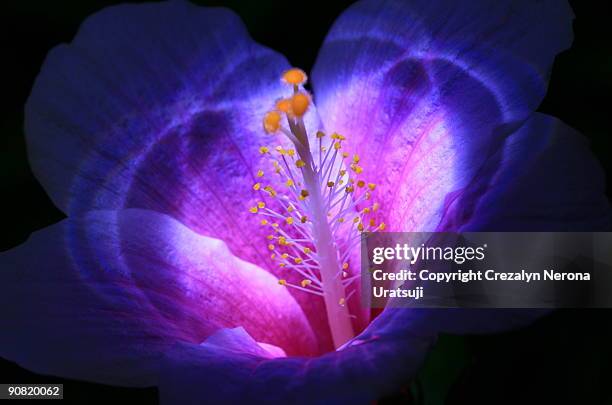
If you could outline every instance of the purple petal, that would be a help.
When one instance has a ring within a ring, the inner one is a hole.
[[[59,46],[50,52],[36,81],[26,107],[26,130],[31,163],[35,173],[56,204],[68,214],[73,215],[95,209],[143,208],[170,215],[198,233],[224,240],[235,255],[267,269],[278,268],[269,258],[265,236],[269,233],[248,210],[261,197],[252,190],[258,169],[266,171],[262,182],[281,188],[268,160],[257,151],[260,146],[280,144],[279,139],[262,134],[262,117],[278,98],[290,90],[281,85],[279,77],[288,64],[284,57],[253,42],[238,17],[226,9],[197,7],[186,2],[166,2],[154,4],[126,5],[107,8],[87,19],[71,44]],[[296,297],[305,309],[325,348],[331,344],[322,302],[297,291]]]
[[[242,403],[246,397],[252,403],[285,404],[341,403],[368,404],[385,394],[395,391],[415,374],[435,339],[435,332],[429,325],[423,311],[397,310],[387,310],[358,338],[341,350],[315,358],[296,358],[268,359],[253,353],[257,348],[243,335],[245,349],[241,352],[206,342],[201,345],[178,344],[167,356],[160,382],[160,403],[179,404],[192,403],[202,398],[211,403]]]
[[[132,209],[118,212],[104,211],[93,212],[80,219],[70,219],[35,234],[23,245],[1,255],[2,281],[0,285],[0,317],[4,322],[0,342],[0,355],[36,372],[114,384],[142,386],[156,384],[160,356],[169,347],[178,342],[199,343],[221,328],[242,327],[259,342],[280,347],[288,354],[314,354],[318,350],[316,338],[302,310],[286,289],[269,273],[232,255],[221,241],[197,234],[168,216],[149,211]]]
[[[231,350],[244,353],[247,353],[255,356],[269,358],[282,357],[286,357],[286,353],[279,347],[268,344],[257,342],[241,327],[230,329],[226,328],[218,331],[206,339],[203,345],[213,345],[221,347],[226,350]]]
[[[313,73],[317,106],[327,129],[338,131],[348,137],[347,151],[360,154],[366,174],[378,182],[377,197],[381,202],[384,219],[392,230],[435,230],[440,222],[446,195],[468,185],[487,159],[539,104],[545,93],[548,75],[555,54],[567,47],[571,40],[571,11],[566,3],[547,1],[538,2],[526,1],[467,2],[424,0],[409,3],[397,1],[363,1],[353,6],[340,17],[326,39]]]

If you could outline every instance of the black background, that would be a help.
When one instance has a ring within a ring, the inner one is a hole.
[[[525,329],[493,336],[469,337],[443,336],[415,381],[407,381],[406,389],[391,398],[383,399],[382,403],[481,404],[612,404],[612,315],[608,310],[562,310]],[[46,53],[57,44],[70,41],[85,17],[105,6],[118,3],[113,1],[5,1],[0,4],[0,39],[2,46],[0,101],[0,154],[1,216],[0,250],[5,250],[24,242],[31,232],[61,220],[64,216],[52,203],[29,169],[23,134],[23,106]],[[603,1],[571,1],[577,19],[574,23],[575,40],[572,48],[557,57],[548,93],[539,110],[557,116],[590,138],[592,148],[608,176],[608,197],[611,193],[612,165],[612,110],[610,100],[612,96],[612,26]],[[207,5],[225,5],[233,9],[242,17],[253,37],[258,41],[285,54],[292,64],[310,70],[326,32],[334,20],[351,1],[327,1],[324,6],[317,7],[304,2],[246,1],[198,1]],[[156,389],[133,389],[113,387],[32,374],[12,363],[0,360],[0,383],[65,383],[65,399],[75,403],[104,403],[127,399],[140,403],[157,403]]]

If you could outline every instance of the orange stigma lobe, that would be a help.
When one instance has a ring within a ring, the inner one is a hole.
[[[264,129],[267,133],[273,133],[277,132],[280,128],[281,115],[275,111],[269,111],[264,117],[263,123]]]
[[[301,117],[305,114],[309,107],[310,103],[310,99],[308,95],[299,91],[298,93],[294,94],[291,100],[291,113],[297,117]]]
[[[304,84],[307,80],[307,76],[303,70],[296,68],[291,68],[283,73],[282,80],[286,83],[294,86],[298,86]]]
[[[289,113],[291,110],[291,99],[282,99],[276,102],[276,108],[280,111],[284,113]]]

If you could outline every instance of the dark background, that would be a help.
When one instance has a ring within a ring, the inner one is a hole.
[[[612,404],[612,312],[605,310],[562,310],[523,330],[491,336],[471,337],[442,336],[416,381],[407,381],[406,389],[381,403],[470,404]],[[0,38],[3,57],[0,66],[3,82],[0,92],[0,183],[2,187],[0,213],[2,229],[0,233],[0,252],[24,242],[31,232],[61,220],[64,216],[53,205],[29,169],[22,128],[24,104],[46,53],[57,44],[70,41],[85,17],[105,6],[118,3],[114,1],[5,1],[0,4]],[[575,40],[571,49],[558,56],[553,70],[548,95],[538,110],[558,117],[587,136],[608,177],[608,197],[612,190],[612,118],[612,46],[612,25],[603,1],[571,1],[576,17],[574,24]],[[316,7],[305,2],[271,1],[198,1],[202,4],[229,6],[241,16],[256,40],[285,54],[294,65],[310,70],[324,36],[334,20],[351,1],[326,1],[324,7]],[[66,401],[77,403],[104,403],[128,399],[140,403],[157,403],[156,389],[126,389],[32,374],[12,363],[0,360],[0,383],[64,383]]]

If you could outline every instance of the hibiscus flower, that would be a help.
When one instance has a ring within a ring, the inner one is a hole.
[[[184,1],[110,7],[86,19],[72,43],[56,47],[48,54],[27,103],[25,129],[33,172],[68,219],[32,235],[26,243],[2,255],[0,355],[38,373],[127,386],[159,386],[163,402],[367,403],[395,390],[415,373],[440,332],[467,333],[498,331],[528,323],[538,312],[387,309],[373,319],[359,303],[359,234],[365,231],[509,231],[598,230],[609,226],[609,205],[604,195],[602,173],[580,135],[555,118],[534,112],[543,98],[554,56],[571,44],[571,9],[562,1],[359,1],[340,16],[325,40],[311,75],[290,66],[283,56],[252,41],[238,17],[226,9],[196,7]]]

